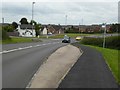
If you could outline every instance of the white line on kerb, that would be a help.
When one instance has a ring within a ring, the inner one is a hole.
[[[34,47],[38,47],[51,44],[56,44],[61,42],[54,42],[52,43],[48,43],[39,45],[31,46],[24,47],[22,48],[20,47],[16,49],[9,50],[5,50],[1,52],[0,53],[1,54],[7,53],[15,51],[22,50]]]

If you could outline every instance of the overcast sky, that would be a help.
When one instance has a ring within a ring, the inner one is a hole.
[[[118,21],[118,2],[113,0],[109,2],[106,0],[106,2],[94,2],[96,1],[88,2],[80,2],[72,0],[74,1],[72,2],[47,2],[49,1],[44,2],[40,2],[36,1],[36,2],[34,5],[34,20],[42,24],[65,24],[66,14],[67,16],[67,24],[74,24],[78,25],[79,23],[82,24],[100,24],[104,22],[109,23],[117,23]],[[0,15],[3,15],[0,17],[3,17],[6,24],[7,23],[11,23],[14,21],[18,23],[19,23],[20,19],[24,17],[28,19],[28,21],[30,21],[32,17],[32,1],[26,2],[23,1],[19,2],[11,2],[5,1],[7,2],[2,2],[2,11]],[[1,21],[2,23],[2,18]]]

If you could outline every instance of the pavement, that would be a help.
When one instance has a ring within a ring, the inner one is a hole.
[[[62,88],[116,88],[115,90],[117,89],[118,90],[118,86],[112,73],[109,68],[105,62],[105,61],[102,55],[96,50],[92,48],[78,44],[72,44],[74,45],[81,48],[83,51],[83,53],[76,63],[69,72],[64,79],[60,84],[58,88],[58,90]]]
[[[43,64],[35,75],[35,77],[33,78],[28,86],[30,86],[30,88],[57,88],[62,80],[72,67],[76,62],[81,55],[82,54],[78,48],[74,46],[70,45],[69,45],[62,47],[55,51],[52,55],[48,57],[47,61]]]

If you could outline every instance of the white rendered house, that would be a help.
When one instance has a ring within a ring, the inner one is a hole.
[[[43,35],[47,35],[48,31],[46,27],[44,27],[41,31],[42,36]]]
[[[18,28],[19,36],[24,37],[36,37],[35,27],[29,24],[21,24],[23,25],[18,25]]]

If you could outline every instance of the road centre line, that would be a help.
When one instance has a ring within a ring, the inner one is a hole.
[[[54,43],[49,43],[38,45],[40,44],[33,46],[29,46],[21,48],[22,47],[20,47],[16,49],[9,50],[5,50],[1,52],[0,53],[1,54],[7,53],[15,51],[22,50],[34,47],[38,47],[47,45],[52,44],[56,44],[61,42],[52,42]]]

